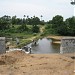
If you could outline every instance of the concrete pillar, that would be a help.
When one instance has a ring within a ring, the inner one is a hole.
[[[5,37],[0,37],[0,54],[7,52],[6,51],[5,39]]]
[[[71,53],[75,52],[75,37],[65,37],[61,39],[61,41],[60,52],[61,54],[66,53]]]

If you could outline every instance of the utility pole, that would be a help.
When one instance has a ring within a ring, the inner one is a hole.
[[[71,0],[71,3],[74,7],[74,18],[75,16],[75,0]]]

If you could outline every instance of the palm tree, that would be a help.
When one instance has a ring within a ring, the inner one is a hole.
[[[27,15],[26,24],[28,24],[29,15]]]
[[[29,15],[27,15],[27,20],[29,17]]]
[[[23,19],[23,23],[26,24],[26,23],[25,19],[26,15],[22,16],[25,17]]]
[[[24,19],[26,16],[27,15],[24,15]]]
[[[33,17],[35,18],[35,14]]]
[[[42,17],[43,17],[41,14],[40,18],[41,16],[41,20],[42,22]]]

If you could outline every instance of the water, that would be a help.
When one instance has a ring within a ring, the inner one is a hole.
[[[37,54],[42,54],[55,53],[60,53],[60,45],[58,44],[53,44],[51,39],[43,38],[44,39],[40,39],[36,42],[38,42],[38,45],[37,46],[33,46],[32,49],[32,53]],[[31,46],[31,42],[30,44],[27,45],[30,46]]]
[[[60,45],[58,44],[53,44],[51,39],[43,38],[44,39],[40,39],[37,41],[38,45],[36,46],[31,46],[32,43],[31,43],[26,46],[31,47],[32,47],[32,49],[31,53],[36,54],[45,54],[56,53],[60,53]],[[13,49],[8,50],[10,51],[18,50],[22,50],[22,49],[13,48]]]

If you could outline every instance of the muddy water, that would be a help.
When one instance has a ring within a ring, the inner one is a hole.
[[[58,44],[53,44],[51,39],[43,38],[44,39],[40,39],[37,41],[38,45],[36,46],[32,46],[32,53],[37,54],[41,54],[54,53],[60,53],[60,45]],[[31,46],[32,43],[31,43],[27,46]]]

